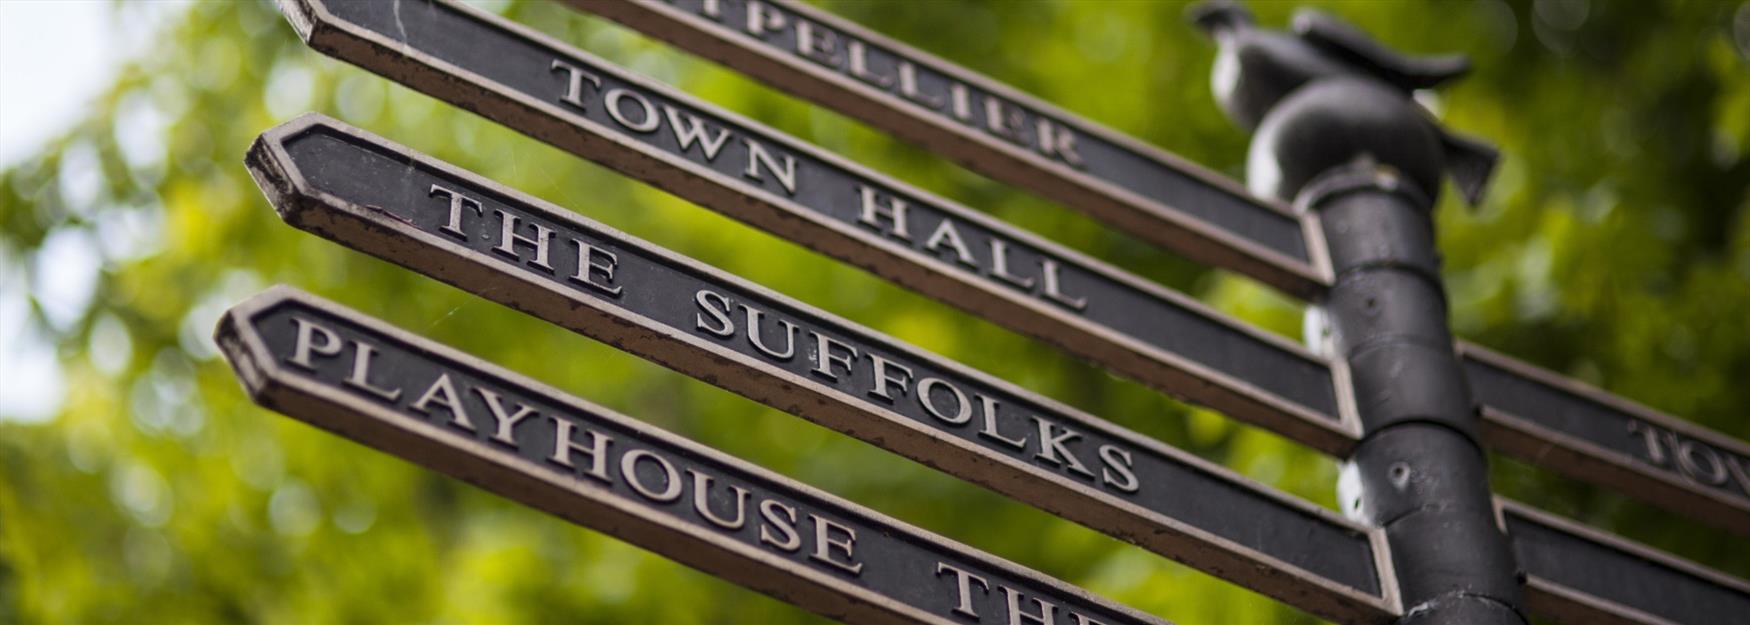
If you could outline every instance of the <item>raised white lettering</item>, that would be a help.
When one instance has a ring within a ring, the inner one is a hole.
[[[873,364],[873,385],[868,394],[892,402],[894,398],[889,390],[895,388],[902,393],[907,392],[907,386],[914,374],[909,367],[892,362],[874,353],[867,354]],[[892,375],[890,371],[897,371],[899,375]]]
[[[929,414],[936,418],[953,425],[962,425],[968,422],[972,417],[970,403],[964,393],[950,383],[938,378],[931,377],[922,379],[917,385],[917,393],[920,402]],[[944,388],[955,399],[955,408],[951,417],[948,412],[940,409],[936,404],[933,391],[938,388]]]
[[[435,403],[450,412],[452,416],[451,423],[471,431],[476,429],[467,413],[450,377],[447,372],[442,374],[416,401],[411,404],[410,408],[425,414],[430,414],[429,406]]]
[[[695,328],[719,337],[726,338],[733,336],[735,329],[728,315],[730,306],[728,300],[723,296],[710,290],[699,290],[695,296],[695,302],[701,312],[695,316]],[[706,315],[711,316],[708,321]]]
[[[1025,449],[1027,439],[1024,434],[1020,439],[1005,438],[998,429],[997,417],[998,402],[985,396],[974,394],[981,406],[982,426],[978,434],[1005,444],[1019,450]]]
[[[1062,290],[1061,271],[1060,265],[1054,260],[1048,258],[1040,260],[1043,276],[1043,296],[1076,311],[1086,310],[1087,302],[1086,297],[1072,297],[1064,295]]]
[[[637,493],[651,500],[664,503],[677,501],[681,495],[682,485],[678,472],[669,461],[653,452],[645,449],[635,449],[626,453],[621,457],[620,468],[622,480]],[[661,491],[648,486],[636,471],[639,460],[648,459],[656,464],[662,472],[664,480]]]
[[[468,237],[461,228],[462,212],[465,208],[470,208],[477,214],[483,215],[482,206],[478,201],[464,196],[459,192],[434,184],[430,186],[429,197],[444,197],[448,199],[448,219],[445,225],[440,227],[440,230],[465,241]]]
[[[696,512],[703,518],[712,524],[727,530],[738,530],[745,525],[745,514],[749,492],[745,489],[730,483],[729,488],[733,496],[735,513],[732,520],[725,520],[710,510],[710,486],[713,478],[705,473],[691,469],[686,469],[693,479],[693,505]]]
[[[747,32],[757,37],[763,37],[768,33],[784,28],[787,21],[784,16],[768,5],[757,0],[749,0],[746,7],[746,28]]]
[[[385,389],[373,385],[368,379],[372,359],[376,352],[375,347],[357,340],[353,341],[355,352],[352,370],[344,381],[348,385],[366,391],[388,401],[395,401],[401,394],[401,389]]]
[[[958,230],[951,219],[943,219],[936,229],[924,244],[925,249],[936,252],[940,252],[944,246],[953,252],[957,261],[968,266],[977,267],[977,263],[973,257]]]
[[[613,284],[617,261],[617,255],[588,244],[582,241],[573,239],[571,242],[577,251],[577,268],[573,275],[566,277],[570,281],[588,286],[611,296],[620,296],[624,288]],[[605,282],[596,281],[596,276],[600,276]]]
[[[761,321],[763,313],[756,308],[743,304],[747,325],[748,340],[757,350],[771,358],[782,361],[787,361],[795,355],[795,338],[799,328],[791,322],[781,318],[776,318],[784,333],[784,347],[782,351],[773,350],[765,344]]]
[[[492,439],[515,447],[516,442],[512,434],[516,424],[538,413],[531,407],[524,404],[518,404],[514,413],[508,413],[504,407],[502,397],[496,392],[486,388],[476,387],[472,389],[483,398],[494,419],[495,427]]]
[[[1076,135],[1068,129],[1057,125],[1043,117],[1037,117],[1036,122],[1036,149],[1042,154],[1048,157],[1055,157],[1070,165],[1079,168],[1083,167],[1084,161],[1077,151]]]
[[[1023,596],[1019,591],[999,584],[999,588],[1005,596],[1008,613],[1008,625],[1021,625],[1023,620],[1032,621],[1041,625],[1053,625],[1055,618],[1056,605],[1039,598],[1030,598],[1039,607],[1040,613],[1036,615],[1024,612],[1020,603]]]
[[[328,357],[338,356],[344,344],[336,333],[327,328],[301,318],[292,317],[297,329],[296,338],[292,357],[288,362],[313,372],[315,368],[310,359],[313,354]],[[321,344],[317,344],[314,339],[318,337],[322,339]]]
[[[952,114],[961,121],[972,122],[972,113],[969,89],[964,85],[957,83],[951,83],[949,87]]]
[[[989,94],[984,94],[984,108],[986,129],[992,134],[1018,143],[1025,144],[1026,140],[1025,136],[1019,132],[1025,118],[1023,111]]]
[[[1652,464],[1663,467],[1667,463],[1664,451],[1658,440],[1658,431],[1649,424],[1631,420],[1628,424],[1628,430],[1631,435],[1640,434],[1646,447],[1646,460]]]
[[[908,61],[900,60],[897,65],[899,80],[899,92],[901,96],[932,109],[939,109],[944,105],[944,101],[940,96],[924,93],[920,89],[915,65]]]
[[[515,233],[519,218],[502,210],[495,209],[501,220],[501,234],[499,244],[493,248],[494,252],[512,259],[521,260],[520,256],[514,246],[519,243],[536,248],[535,258],[529,263],[550,272],[554,270],[549,263],[549,250],[554,231],[539,224],[529,223],[535,230],[536,236],[532,238]]]
[[[606,111],[611,119],[634,132],[649,133],[657,130],[661,122],[654,107],[649,100],[635,92],[619,88],[607,90],[605,98]],[[638,106],[640,120],[634,121],[626,114],[621,103],[628,99]]]
[[[1036,280],[1031,277],[1024,278],[1012,275],[1009,270],[1009,247],[1006,241],[992,235],[990,239],[990,247],[992,254],[992,264],[991,275],[1007,282],[1025,289],[1030,289]]]
[[[872,227],[886,235],[910,241],[907,218],[909,207],[907,202],[897,197],[892,197],[887,200],[884,208],[875,188],[865,185],[858,185],[861,202],[861,209],[858,219],[859,223]],[[880,221],[884,218],[892,224],[891,228],[884,227]]]
[[[759,170],[763,169],[772,174],[789,195],[796,194],[796,160],[788,154],[782,155],[783,165],[780,169],[774,157],[766,150],[765,145],[743,137],[743,142],[747,146],[749,154],[748,165],[743,175],[754,180],[764,182]]]
[[[849,40],[846,44],[848,63],[847,71],[850,75],[863,81],[884,89],[890,87],[893,83],[893,77],[880,74],[871,70],[868,63],[867,47],[863,42],[855,40]]]
[[[809,558],[834,566],[853,575],[860,574],[864,564],[854,561],[854,546],[856,535],[853,529],[817,515],[810,513],[810,517],[815,523],[815,547]],[[832,558],[835,549],[843,554],[845,562]],[[844,538],[840,539],[833,536],[834,531],[844,534]]]
[[[953,574],[956,580],[957,598],[957,603],[952,612],[974,619],[980,619],[972,604],[971,583],[976,582],[981,588],[984,593],[989,594],[989,585],[986,579],[943,562],[939,562],[934,574],[939,578],[945,571]]]
[[[1091,477],[1095,476],[1063,443],[1080,438],[1080,434],[1046,420],[1036,415],[1030,415],[1036,424],[1039,437],[1041,450],[1034,457],[1063,466],[1070,470]],[[1061,429],[1061,433],[1053,432]]]
[[[759,510],[764,523],[760,528],[759,537],[760,541],[787,552],[793,552],[800,548],[801,540],[794,527],[797,518],[795,509],[775,500],[765,500],[760,503]],[[769,530],[777,529],[776,534]],[[781,509],[783,516],[778,513]]]
[[[554,462],[566,467],[575,467],[570,457],[573,452],[586,454],[590,459],[590,467],[584,472],[588,475],[604,482],[611,480],[606,470],[607,448],[612,441],[611,437],[589,429],[583,429],[589,440],[586,445],[580,445],[574,440],[573,431],[578,428],[571,422],[549,414],[549,419],[555,423],[554,450],[549,458]]]
[[[550,71],[563,71],[566,75],[566,92],[560,97],[561,101],[581,109],[587,109],[584,99],[584,86],[586,82],[599,90],[602,86],[602,82],[599,76],[560,60],[553,60],[550,65]]]
[[[1746,495],[1750,495],[1750,472],[1747,472],[1743,462],[1735,455],[1729,453],[1726,457],[1726,464],[1728,469],[1739,486],[1739,490],[1743,491]]]
[[[1131,454],[1127,451],[1108,445],[1102,445],[1098,450],[1098,454],[1102,461],[1102,481],[1124,492],[1137,492],[1139,488],[1139,483],[1132,469],[1133,462]],[[1113,478],[1116,473],[1117,479]]]
[[[680,146],[680,150],[684,152],[691,148],[694,144],[698,144],[705,158],[709,162],[715,159],[731,134],[727,128],[716,128],[717,134],[713,137],[708,137],[704,121],[697,117],[680,111],[665,104],[663,108],[668,119],[671,130]]]
[[[1725,484],[1729,476],[1722,460],[1713,448],[1692,440],[1685,440],[1678,447],[1678,455],[1679,463],[1685,474],[1692,479],[1708,485],[1717,486]],[[1696,462],[1698,457],[1705,462]],[[1705,463],[1706,469],[1702,469]]]
[[[804,57],[830,67],[838,67],[840,60],[837,52],[838,37],[835,33],[823,29],[812,23],[802,20],[797,20],[794,29],[795,33],[796,53]]]
[[[860,355],[859,350],[852,346],[817,332],[810,331],[816,340],[815,365],[811,371],[816,374],[831,380],[838,381],[838,376],[833,371],[833,364],[841,366],[848,375],[851,370],[852,360]],[[842,353],[834,353],[834,348],[838,348]]]

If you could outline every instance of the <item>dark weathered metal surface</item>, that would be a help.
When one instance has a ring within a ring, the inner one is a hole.
[[[555,145],[1014,329],[1040,338],[1169,393],[1208,406],[1336,455],[1352,446],[1357,428],[1343,398],[1342,371],[1295,344],[1236,322],[1184,296],[940,198],[639,77],[513,23],[446,0],[387,3],[285,0],[282,4],[293,24],[313,48],[379,73]]]
[[[329,119],[309,115],[264,134],[249,154],[250,171],[287,222],[803,417],[1327,617],[1352,623],[1388,620],[1397,612],[1395,591],[1378,568],[1388,561],[1376,531],[1260,485],[1203,460],[627,235]]]
[[[1525,625],[1523,593],[1512,550],[1498,526],[1475,404],[1454,349],[1432,220],[1434,190],[1453,170],[1469,172],[1472,192],[1478,192],[1495,158],[1491,148],[1447,150],[1443,130],[1397,81],[1408,77],[1390,68],[1448,69],[1469,63],[1459,56],[1436,65],[1412,60],[1370,38],[1365,32],[1309,9],[1296,12],[1294,34],[1259,26],[1248,11],[1229,1],[1197,4],[1191,11],[1220,47],[1214,94],[1234,123],[1254,131],[1247,162],[1272,164],[1270,180],[1252,180],[1254,190],[1295,201],[1296,208],[1319,214],[1335,280],[1309,311],[1307,341],[1348,365],[1363,435],[1344,471],[1355,478],[1340,486],[1351,517],[1385,529],[1405,615],[1396,625]],[[1339,48],[1314,45],[1303,27],[1313,23],[1344,42]],[[1480,168],[1454,167],[1459,153],[1479,157]],[[1416,73],[1436,83],[1452,77],[1447,71]]]
[[[1750,445],[1727,436],[1469,344],[1459,345],[1472,389],[1483,406],[1484,435],[1492,448],[1578,478],[1611,486],[1630,495],[1723,528],[1750,536]]]
[[[1508,533],[1521,568],[1526,575],[1527,604],[1534,613],[1574,624],[1628,623],[1650,625],[1708,625],[1750,621],[1750,583],[1641,545],[1531,508],[1519,503],[1497,498],[1501,527]]]
[[[1512,550],[1497,526],[1476,410],[1447,325],[1444,287],[1438,277],[1438,267],[1392,262],[1393,257],[1434,258],[1432,221],[1419,218],[1434,209],[1425,194],[1406,190],[1411,183],[1390,172],[1397,164],[1389,161],[1380,169],[1337,166],[1299,192],[1298,205],[1338,218],[1325,222],[1329,241],[1362,252],[1333,262],[1338,278],[1320,308],[1330,327],[1327,332],[1313,331],[1308,339],[1328,344],[1334,356],[1348,359],[1364,434],[1345,472],[1358,478],[1342,488],[1346,500],[1357,502],[1349,516],[1385,530],[1406,615],[1397,625],[1524,625],[1524,600]],[[1395,226],[1345,230],[1342,225],[1357,222]],[[1406,100],[1397,102],[1398,114],[1414,105]],[[1354,117],[1344,117],[1343,126],[1362,126]],[[1270,111],[1265,120],[1281,120],[1280,111]],[[1391,103],[1375,103],[1370,108],[1390,110]],[[1378,97],[1365,91],[1344,98]]]
[[[1338,243],[1288,232],[1288,212],[1274,202],[1247,194],[1240,185],[1121,133],[1076,116],[991,79],[822,10],[789,0],[632,0],[621,2],[566,0],[575,7],[607,17],[892,132],[1006,182],[1034,190],[1197,259],[1243,273],[1308,299],[1327,290],[1331,281],[1318,249]],[[1750,466],[1750,444],[1634,404],[1460,341],[1458,345],[1478,399],[1484,403],[1488,442],[1492,448],[1575,478],[1621,489],[1638,498],[1740,533],[1750,533],[1750,482],[1742,468]],[[998,101],[999,111],[1012,111],[1032,134],[991,131],[985,101]],[[1072,135],[1080,166],[1067,162],[1058,150],[1043,150],[1037,130],[1043,122],[1055,140]],[[900,90],[900,66],[917,80],[916,97]],[[965,91],[966,116],[957,115],[951,99],[957,84]],[[1293,226],[1316,232],[1315,216]],[[749,5],[759,5],[759,20],[748,21]],[[1663,451],[1643,437],[1656,430]],[[1151,188],[1131,177],[1149,171]],[[1687,465],[1678,455],[1686,446],[1694,456]],[[853,72],[853,47],[861,69]]]
[[[1279,203],[1255,197],[1238,184],[1193,163],[1064,110],[1001,83],[816,8],[786,0],[637,0],[621,2],[567,0],[571,6],[604,16],[879,127],[945,155],[998,180],[1029,189],[1193,259],[1236,271],[1300,296],[1314,295],[1330,283],[1327,272],[1317,267],[1316,241],[1301,217]]]
[[[639,422],[308,294],[280,286],[239,305],[221,319],[216,339],[253,399],[282,413],[831,618],[851,623],[1013,623],[1026,616],[1082,624],[1163,623],[1160,619],[1105,600],[1086,591],[885,516],[670,433]]]

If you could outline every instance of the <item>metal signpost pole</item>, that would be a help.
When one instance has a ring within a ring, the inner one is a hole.
[[[1520,592],[1506,538],[1496,526],[1489,495],[1486,458],[1479,442],[1473,401],[1452,351],[1437,266],[1403,261],[1435,259],[1432,246],[1423,245],[1431,234],[1430,201],[1405,181],[1377,171],[1340,169],[1299,193],[1301,204],[1325,217],[1324,232],[1355,257],[1342,258],[1335,289],[1315,313],[1327,316],[1329,347],[1351,364],[1365,433],[1345,472],[1353,476],[1343,496],[1352,514],[1370,525],[1385,528],[1406,609],[1404,623],[1519,623]],[[1378,252],[1408,252],[1409,258],[1387,258]]]
[[[1409,96],[1414,89],[1432,87],[1465,71],[1462,57],[1408,58],[1387,50],[1360,32],[1315,12],[1297,14],[1293,34],[1257,30],[1246,11],[1228,3],[1200,6],[1192,17],[1219,42],[1217,97],[1232,119],[1254,131],[1248,176],[1255,193],[1289,201],[1318,217],[1335,278],[1329,293],[1309,311],[1308,342],[1349,364],[1363,434],[1347,466],[1341,495],[1349,514],[1386,531],[1405,609],[1400,623],[1524,624],[1514,556],[1494,517],[1476,408],[1454,350],[1433,234],[1433,194],[1447,171],[1474,201],[1494,156],[1487,148],[1446,135]]]

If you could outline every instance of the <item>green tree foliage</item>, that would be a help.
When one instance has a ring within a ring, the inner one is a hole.
[[[308,109],[324,112],[1212,459],[1262,482],[1331,507],[1336,463],[1282,439],[1167,399],[1053,350],[304,49],[268,3],[199,3],[122,74],[79,126],[0,178],[0,314],[26,338],[49,345],[66,391],[52,420],[0,422],[0,622],[426,622],[773,623],[818,621],[809,614],[252,406],[206,338],[219,311],[271,282],[297,285],[906,520],[1183,623],[1310,622],[1308,615],[847,438],[283,226],[255,190],[239,160],[255,134]],[[1446,197],[1439,218],[1456,330],[1465,337],[1737,436],[1750,439],[1750,152],[1750,10],[1738,3],[1490,2],[1352,3],[1328,7],[1403,50],[1469,52],[1479,71],[1431,104],[1451,126],[1495,141],[1508,156],[1486,203],[1473,212]],[[828,8],[1237,177],[1248,140],[1216,112],[1206,84],[1213,49],[1183,22],[1183,4],[1140,2],[831,2]],[[1221,309],[1291,337],[1298,333],[1300,305],[1244,279],[1206,270],[859,125],[597,19],[532,1],[495,9],[663,81],[1202,298]],[[1750,566],[1742,541],[1613,494],[1498,458],[1494,483],[1498,491],[1745,576]],[[1282,25],[1293,5],[1257,3],[1261,22]],[[36,378],[8,370],[0,384]]]

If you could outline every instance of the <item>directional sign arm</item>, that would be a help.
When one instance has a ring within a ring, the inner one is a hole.
[[[254,401],[282,413],[828,617],[850,623],[1006,623],[1022,616],[1052,615],[1065,622],[1106,625],[1164,623],[1160,619],[1114,603],[1070,585],[898,521],[722,453],[610,411],[308,294],[281,286],[239,305],[222,318],[215,338]]]
[[[312,47],[488,117],[537,138],[1016,330],[1042,339],[1171,394],[1199,403],[1341,456],[1352,446],[1357,432],[1342,370],[1298,345],[1218,314],[1192,299],[1055,244],[637,76],[514,23],[447,0],[386,3],[286,0],[283,5]]]
[[[1750,446],[1739,440],[1468,343],[1459,342],[1458,349],[1477,400],[1483,404],[1484,435],[1492,448],[1580,479],[1611,485],[1630,495],[1741,534],[1750,535]]]
[[[1329,285],[1328,271],[1320,268],[1319,231],[1285,206],[1250,195],[1241,185],[1193,163],[1023,93],[1018,90],[822,10],[786,0],[634,0],[623,2],[566,0],[572,7],[604,16],[913,141],[998,180],[1026,188],[1190,258],[1245,274],[1295,295],[1313,297]]]
[[[1322,615],[1346,622],[1379,622],[1396,614],[1396,596],[1380,534],[1171,447],[580,217],[572,213],[324,117],[308,116],[265,133],[247,157],[251,171],[287,222],[829,427]]]
[[[1533,612],[1571,623],[1599,623],[1649,625],[1703,624],[1741,622],[1750,618],[1750,583],[1659,551],[1502,498],[1496,498],[1501,528],[1508,533],[1526,580],[1527,604]]]

